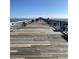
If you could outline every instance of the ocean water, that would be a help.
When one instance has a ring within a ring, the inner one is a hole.
[[[10,22],[15,22],[27,20],[32,20],[30,19],[23,19],[17,18],[19,19],[13,18],[12,19],[11,17]],[[64,18],[60,19],[50,19],[53,20],[60,21],[64,21],[68,22],[68,19],[67,18]]]
[[[10,26],[12,31],[13,28],[14,30],[22,27],[22,23],[23,21],[27,22],[32,19],[18,19],[12,18],[14,19],[10,19],[11,24],[14,24]]]
[[[16,22],[20,21],[31,20],[29,19],[18,19],[12,18],[11,17],[10,22]]]

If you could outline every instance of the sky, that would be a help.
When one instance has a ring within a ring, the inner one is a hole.
[[[46,17],[55,18],[67,18],[68,16],[68,1],[66,0],[10,0],[10,17],[13,18],[27,18],[32,17],[30,18],[37,17],[45,17],[48,18]]]

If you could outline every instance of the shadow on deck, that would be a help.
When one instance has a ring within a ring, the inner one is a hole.
[[[59,30],[56,30],[56,29],[52,31],[56,32],[60,32],[64,35],[60,35],[64,40],[68,42],[68,35]]]
[[[60,36],[63,38],[68,42],[68,35],[64,34]]]

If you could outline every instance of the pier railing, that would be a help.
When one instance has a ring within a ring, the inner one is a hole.
[[[15,31],[15,30],[23,27],[27,25],[28,24],[32,23],[34,20],[24,20],[24,21],[12,22],[11,23],[10,27],[10,31]]]

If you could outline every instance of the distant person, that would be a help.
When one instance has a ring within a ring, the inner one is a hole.
[[[34,22],[34,20],[31,21]]]
[[[36,19],[37,22],[39,19]]]
[[[24,26],[26,26],[26,23],[24,22],[21,24]]]

